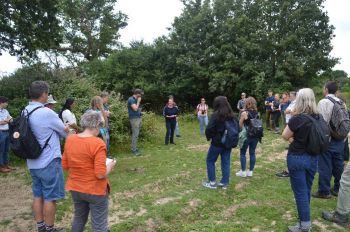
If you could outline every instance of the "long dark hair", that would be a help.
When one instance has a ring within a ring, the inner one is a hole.
[[[214,99],[213,106],[214,112],[218,114],[218,117],[220,121],[224,121],[228,119],[232,119],[234,116],[233,111],[226,97],[224,96],[219,96]]]
[[[65,103],[62,108],[59,114],[59,117],[62,121],[63,120],[62,117],[62,115],[63,111],[67,109],[71,111],[71,107],[75,100],[74,98],[67,98]]]

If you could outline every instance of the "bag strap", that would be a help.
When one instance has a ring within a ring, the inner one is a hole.
[[[29,113],[27,109],[23,109],[27,111],[27,113],[26,117],[29,118],[31,114],[35,112],[37,110],[41,108],[44,108],[44,106],[39,106],[35,108],[30,112]],[[22,112],[23,114],[23,111]]]
[[[343,105],[343,103],[340,99],[340,101],[336,101],[334,98],[327,96],[326,99],[330,100],[333,104],[337,104],[336,103],[340,105]]]
[[[54,132],[54,130],[46,141],[42,149],[44,150],[48,145],[49,142]]]

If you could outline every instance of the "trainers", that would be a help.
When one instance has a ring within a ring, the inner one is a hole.
[[[331,195],[336,196],[334,197],[338,197],[338,194],[339,190],[337,191],[333,189],[331,189]]]
[[[285,178],[285,177],[289,177],[289,172],[287,171],[283,171],[280,173],[279,173],[274,174],[278,177]]]
[[[253,171],[247,171],[247,177],[252,177],[253,175]]]
[[[331,194],[325,195],[326,194],[322,194],[318,191],[314,193],[313,192],[312,197],[322,199],[330,199],[332,197]]]
[[[348,223],[349,219],[348,216],[342,215],[336,212],[334,212],[322,211],[322,218],[330,222],[333,222],[344,227],[348,227]]]
[[[220,182],[220,183],[217,184],[217,187],[219,187],[223,189],[224,190],[228,189],[227,188],[227,184],[224,184]]]
[[[182,136],[180,135],[176,135],[177,138],[180,138]]]
[[[302,227],[299,222],[297,225],[293,226],[288,226],[288,232],[310,232],[311,230],[311,226],[307,227]]]
[[[236,176],[243,177],[247,177],[247,172],[245,171],[240,170],[240,171],[236,173]]]
[[[65,232],[67,231],[63,228],[57,227],[55,227],[51,230],[47,230],[45,231],[54,232]]]
[[[132,151],[133,155],[136,156],[140,156],[141,155],[139,151],[137,149],[136,151]]]
[[[205,181],[206,182],[202,182],[202,186],[208,188],[212,189],[216,189],[217,187],[216,183],[215,182]]]

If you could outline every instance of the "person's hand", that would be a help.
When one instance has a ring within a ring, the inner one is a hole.
[[[109,173],[113,170],[116,165],[116,160],[115,159],[107,165],[107,173]]]
[[[69,124],[65,124],[64,132],[65,131],[67,133],[69,133],[70,129]]]
[[[290,144],[294,141],[294,137],[290,137],[288,140],[288,141]]]
[[[142,99],[140,96],[137,100],[137,102],[139,105]]]
[[[245,110],[243,113],[242,111],[241,118],[241,119],[245,120],[248,119],[248,114]]]

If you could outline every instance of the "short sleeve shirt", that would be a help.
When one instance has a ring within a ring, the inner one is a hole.
[[[312,122],[305,116],[301,114],[293,116],[290,120],[289,119],[288,125],[290,129],[294,134],[294,141],[290,144],[289,148],[289,152],[295,154],[302,154],[306,152],[307,141],[309,133],[311,128],[311,124]],[[313,117],[317,117],[316,115],[312,115]]]
[[[63,111],[62,114],[62,119],[64,123],[74,124],[78,124],[77,123],[75,115],[69,110],[67,109]]]
[[[128,103],[128,110],[129,118],[140,118],[141,116],[141,114],[140,109],[136,111],[133,110],[131,106],[131,105],[136,104],[137,104],[137,99],[132,96],[130,98],[129,96]]]
[[[265,100],[266,102],[271,103],[275,100],[275,97],[273,96],[269,97],[268,96]],[[265,106],[266,111],[267,110],[271,110],[271,106]]]
[[[0,109],[0,121],[2,121],[8,119],[10,116],[9,112],[5,109]],[[9,125],[7,124],[3,125],[0,125],[0,130],[7,130],[9,129]]]

